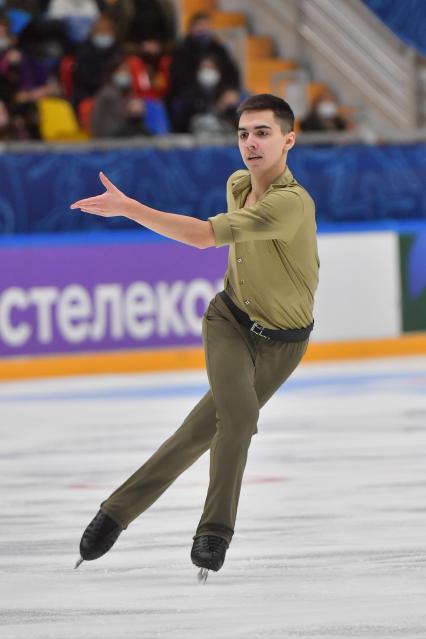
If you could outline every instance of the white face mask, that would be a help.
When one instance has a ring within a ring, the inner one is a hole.
[[[197,76],[198,81],[203,87],[207,88],[211,88],[217,85],[220,79],[220,75],[219,71],[213,68],[205,68],[198,71]]]
[[[111,35],[107,34],[97,34],[92,37],[92,41],[95,46],[99,48],[104,49],[111,47],[114,43],[115,42],[115,38]]]
[[[8,37],[2,36],[0,36],[0,51],[4,51],[11,45],[11,41]]]
[[[337,114],[337,105],[333,101],[329,100],[325,100],[318,103],[317,107],[317,111],[320,117],[327,118],[334,118]]]
[[[113,82],[117,87],[123,89],[129,89],[132,83],[132,79],[131,74],[125,71],[120,71],[113,74],[112,78]]]

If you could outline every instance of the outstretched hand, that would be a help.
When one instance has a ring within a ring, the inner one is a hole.
[[[99,177],[106,190],[103,194],[93,197],[80,200],[74,203],[69,207],[72,209],[80,209],[85,212],[105,217],[109,217],[125,215],[125,205],[130,199],[122,192],[105,176],[103,172],[99,172]]]

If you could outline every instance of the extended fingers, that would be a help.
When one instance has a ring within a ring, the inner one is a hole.
[[[119,191],[115,185],[109,180],[105,174],[101,171],[99,174],[99,177],[102,183],[107,190],[107,191],[114,192],[119,192]]]
[[[100,195],[94,197],[82,199],[74,203],[69,207],[72,209],[80,209],[89,212],[96,212],[101,214],[104,212],[104,208],[103,204],[106,202],[105,198],[107,198],[112,194],[123,195],[111,181],[107,178],[103,172],[99,172],[99,176],[102,183],[106,189],[106,192]],[[96,207],[98,210],[94,211]]]
[[[80,200],[74,203],[69,207],[72,209],[78,208],[82,209],[84,207],[100,206],[101,203],[99,199],[99,196],[95,196],[97,197],[88,198]]]

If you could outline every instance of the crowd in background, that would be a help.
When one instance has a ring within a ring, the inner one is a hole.
[[[96,138],[154,135],[161,133],[229,133],[235,130],[237,107],[243,95],[239,68],[225,47],[215,35],[209,16],[203,12],[192,16],[187,35],[181,39],[176,39],[176,19],[172,3],[163,0],[0,0],[0,140],[23,140],[46,139],[44,132],[55,118],[74,117],[80,128]],[[306,120],[305,130],[344,128],[344,123],[336,120],[336,112],[332,109],[333,97],[329,95],[316,104]]]

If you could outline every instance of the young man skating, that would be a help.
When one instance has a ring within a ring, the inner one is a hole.
[[[203,319],[203,341],[210,389],[194,408],[177,431],[123,484],[102,503],[99,511],[82,536],[80,547],[81,561],[95,559],[107,552],[127,526],[158,499],[174,480],[206,451],[210,450],[210,478],[204,509],[193,539],[191,559],[203,571],[220,569],[233,536],[242,479],[252,435],[256,433],[259,410],[297,367],[306,350],[313,325],[313,306],[319,267],[316,238],[315,207],[310,195],[296,182],[287,166],[287,153],[295,145],[294,116],[289,105],[277,96],[263,94],[247,98],[239,108],[238,147],[247,170],[236,171],[227,181],[228,213],[221,213],[204,221],[187,216],[158,211],[127,197],[101,173],[100,178],[106,190],[102,195],[78,201],[70,207],[101,216],[122,215],[160,234],[201,249],[229,244],[229,260],[224,282],[224,290],[211,301]]]

